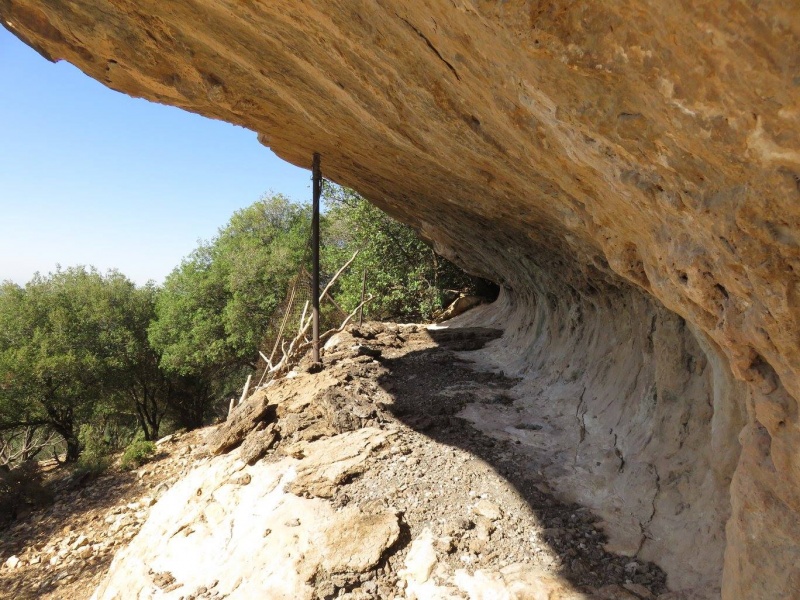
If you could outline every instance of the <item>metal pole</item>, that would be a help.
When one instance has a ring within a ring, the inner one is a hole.
[[[312,336],[313,343],[312,358],[314,364],[320,363],[319,333],[320,285],[319,254],[319,204],[321,192],[321,178],[320,155],[316,151],[313,155],[312,168],[313,192],[312,235]]]
[[[363,274],[362,284],[361,299],[361,305],[359,309],[359,325],[363,325],[363,312],[364,306],[363,306],[365,299],[366,284],[367,276],[367,270],[365,267]]]

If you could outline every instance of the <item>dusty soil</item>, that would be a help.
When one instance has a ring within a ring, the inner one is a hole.
[[[630,599],[655,597],[666,592],[664,573],[656,566],[604,551],[605,535],[593,525],[598,520],[588,509],[556,499],[543,476],[526,466],[527,456],[514,444],[487,437],[456,415],[470,402],[510,404],[514,401],[504,393],[517,382],[501,375],[472,369],[468,353],[500,335],[500,331],[483,329],[435,330],[404,328],[393,333],[371,326],[350,330],[355,340],[380,351],[381,374],[354,372],[353,387],[386,393],[376,404],[376,418],[389,426],[400,425],[400,433],[389,451],[375,457],[373,467],[347,485],[340,486],[334,500],[340,504],[379,502],[400,509],[411,540],[427,527],[440,539],[450,538],[442,554],[454,569],[499,569],[514,563],[531,563],[574,584],[578,590],[601,597]],[[403,549],[389,556],[388,572],[401,571],[406,554]],[[388,587],[376,597],[387,597]]]
[[[390,442],[366,458],[365,468],[337,483],[327,497],[338,510],[352,505],[367,511],[393,509],[400,519],[401,535],[375,567],[356,576],[334,576],[316,581],[319,598],[403,598],[411,542],[432,533],[441,573],[458,569],[498,571],[510,565],[528,564],[592,598],[627,600],[674,597],[666,592],[664,573],[655,566],[604,551],[605,535],[595,527],[596,517],[587,509],[557,499],[542,474],[531,469],[524,454],[514,444],[487,437],[456,415],[471,402],[512,404],[506,392],[516,381],[471,368],[469,353],[500,334],[489,329],[429,330],[422,327],[367,324],[340,335],[336,346],[324,354],[325,374],[342,379],[327,395],[325,408],[281,415],[279,406],[274,437],[270,426],[263,462],[276,462],[296,451],[297,445],[324,438],[323,427],[351,431],[366,427],[390,431]],[[199,461],[204,463],[229,430],[238,426],[234,419],[217,431],[209,428],[161,443],[159,458],[133,473],[112,472],[82,488],[63,492],[57,503],[4,531],[0,547],[0,562],[15,554],[21,560],[17,568],[0,568],[0,596],[20,598],[88,598],[108,569],[113,555],[136,535],[158,496]],[[314,495],[310,487],[297,484],[296,494]]]
[[[59,600],[88,598],[107,571],[116,551],[125,545],[136,535],[158,497],[193,467],[196,460],[205,453],[202,440],[210,433],[207,428],[186,434],[168,436],[161,441],[154,459],[135,471],[124,471],[114,466],[104,475],[88,483],[63,471],[51,473],[49,484],[54,490],[55,503],[14,523],[0,534],[0,598]],[[11,570],[6,562],[12,555],[20,559],[17,567]]]

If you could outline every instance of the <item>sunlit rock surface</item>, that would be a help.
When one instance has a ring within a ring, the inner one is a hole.
[[[672,481],[658,476],[658,487],[696,499],[713,492],[713,511],[686,508],[664,524],[664,534],[696,536],[696,553],[674,557],[692,570],[707,543],[715,557],[699,579],[718,579],[726,598],[789,598],[800,586],[800,435],[797,406],[800,395],[800,358],[797,277],[800,225],[800,5],[782,0],[685,2],[612,0],[608,2],[326,1],[297,3],[227,0],[182,2],[74,0],[0,0],[0,17],[5,26],[51,60],[66,59],[109,87],[248,127],[279,155],[298,165],[308,165],[313,151],[322,153],[325,176],[360,190],[379,206],[414,226],[444,254],[507,288],[497,322],[512,325],[503,341],[515,373],[537,373],[562,386],[569,375],[586,388],[585,414],[602,413],[595,387],[615,391],[621,407],[615,448],[646,446],[637,423],[648,397],[647,380],[669,382],[648,422],[665,450],[683,435],[665,401],[687,412],[690,447],[698,449],[696,471]],[[603,359],[643,372],[638,383],[592,375]],[[643,508],[618,518],[623,537],[632,541]],[[636,482],[615,487],[624,504],[641,495]],[[644,462],[696,460],[655,453]],[[581,347],[607,352],[606,356],[580,354]],[[640,481],[652,480],[651,467],[642,467]],[[634,477],[621,469],[618,481]],[[569,337],[583,331],[592,338]]]

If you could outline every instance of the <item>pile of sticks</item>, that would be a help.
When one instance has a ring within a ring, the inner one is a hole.
[[[312,323],[312,317],[308,313],[308,302],[306,302],[301,317],[297,335],[292,339],[281,343],[281,358],[274,362],[261,352],[260,357],[268,364],[262,376],[259,386],[263,384],[264,379],[268,376],[274,378],[291,370],[312,346],[313,340],[308,339],[308,332]],[[320,334],[320,344],[322,344],[333,335],[343,330],[359,312],[363,306],[373,299],[371,295],[366,298],[350,313],[346,317],[339,326]],[[339,269],[320,294],[320,302],[327,295],[340,276],[356,258],[358,251],[356,251],[350,259]]]

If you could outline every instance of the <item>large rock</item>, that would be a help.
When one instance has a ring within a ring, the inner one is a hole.
[[[397,516],[390,511],[362,512],[357,506],[336,512],[329,502],[318,499],[302,498],[283,490],[294,478],[298,460],[289,458],[246,467],[234,453],[216,459],[196,469],[166,493],[153,508],[150,518],[130,545],[115,556],[108,575],[92,597],[97,599],[158,598],[184,598],[192,594],[200,597],[206,590],[231,599],[268,598],[294,600],[318,598],[318,578],[338,574],[356,576],[375,566],[400,533]]]
[[[352,432],[345,433],[308,444],[302,443],[297,451],[305,457],[297,470],[297,476],[289,488],[296,494],[305,496],[330,497],[334,494],[339,484],[363,471],[366,467],[365,462],[374,451],[382,447],[391,435],[379,429],[369,427]],[[287,451],[294,453],[293,447],[289,447]]]
[[[798,256],[800,251],[800,5],[780,0],[718,0],[704,3],[641,1],[496,3],[442,0],[369,2],[324,0],[294,4],[199,0],[190,3],[29,0],[0,0],[0,18],[7,27],[51,59],[67,59],[109,87],[252,128],[264,143],[294,164],[309,165],[312,151],[322,152],[325,175],[364,192],[372,201],[414,226],[448,257],[503,284],[511,309],[485,315],[499,325],[514,323],[504,342],[518,371],[559,374],[555,367],[567,365],[573,380],[611,390],[615,382],[599,369],[601,356],[551,362],[541,348],[580,346],[570,334],[585,333],[616,341],[606,358],[646,378],[671,383],[685,395],[640,396],[638,382],[618,382],[622,427],[605,450],[615,455],[647,444],[640,431],[623,423],[645,421],[655,448],[687,433],[708,467],[709,481],[699,482],[697,472],[672,480],[643,467],[641,478],[676,496],[697,497],[703,488],[730,497],[705,517],[711,524],[702,535],[726,547],[722,594],[728,598],[790,597],[800,585],[797,557],[800,534],[800,484]],[[667,328],[687,320],[686,354],[673,345],[661,348],[674,357],[705,355],[711,370],[675,360],[653,361],[639,351],[657,331],[665,308],[681,317],[666,317]],[[598,395],[587,393],[577,415],[605,412]],[[688,417],[685,433],[666,407],[675,400]],[[613,494],[623,506],[639,494],[620,484]],[[591,434],[592,422],[575,420],[576,431]],[[668,471],[687,460],[665,455]],[[728,513],[724,544],[718,532]],[[658,419],[643,413],[655,403]]]

